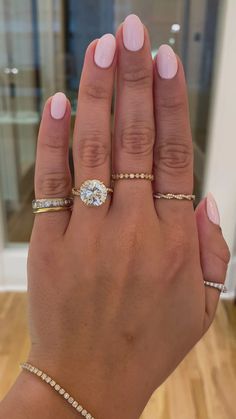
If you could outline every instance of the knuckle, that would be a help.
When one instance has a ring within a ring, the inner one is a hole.
[[[83,88],[83,94],[89,99],[93,101],[94,100],[105,100],[109,99],[110,94],[107,88],[107,87],[104,86],[100,84],[92,84],[88,85],[85,85]]]
[[[86,167],[95,167],[100,166],[104,164],[109,155],[109,144],[104,141],[104,137],[101,133],[97,132],[88,133],[81,138],[79,142],[79,157],[82,163]]]
[[[172,115],[176,113],[181,113],[185,111],[186,111],[186,98],[184,95],[180,95],[166,96],[165,98],[164,94],[162,97],[159,97],[158,102],[158,107],[160,112],[170,114]]]
[[[157,160],[160,167],[168,172],[169,169],[184,170],[188,169],[192,163],[192,147],[190,141],[189,143],[174,139],[171,138],[157,145]]]
[[[47,173],[41,174],[37,180],[37,189],[39,193],[46,197],[57,196],[61,195],[64,196],[66,192],[70,190],[71,183],[70,178],[66,173],[60,172],[50,172],[52,173]]]
[[[54,152],[60,152],[64,153],[68,146],[67,142],[65,141],[64,140],[63,133],[54,131],[46,134],[43,139],[42,146],[48,149],[54,150],[52,151]]]
[[[121,134],[121,140],[120,138],[121,147],[126,153],[135,155],[139,155],[143,156],[148,155],[152,153],[154,142],[154,129],[147,127],[138,127],[138,124],[134,124],[134,125],[127,128],[124,128]]]
[[[122,78],[124,83],[129,85],[130,87],[135,86],[135,88],[140,85],[142,87],[150,87],[152,84],[152,72],[148,67],[144,67],[142,68],[132,68],[122,73]]]

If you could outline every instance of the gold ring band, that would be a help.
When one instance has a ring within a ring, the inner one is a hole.
[[[112,176],[112,180],[119,180],[136,179],[148,180],[152,181],[154,180],[154,176],[153,174],[143,173],[113,173]]]
[[[73,204],[73,197],[67,197],[63,198],[57,197],[59,198],[50,198],[36,199],[32,201],[32,209],[34,214],[38,213],[42,213],[56,211],[68,210],[72,208]]]
[[[172,200],[170,199],[183,200],[194,201],[195,199],[195,195],[189,194],[190,195],[184,194],[178,194],[168,193],[164,194],[160,193],[154,193],[153,196],[156,199],[163,199]]]
[[[224,284],[211,281],[205,281],[204,279],[204,284],[205,286],[214,288],[218,290],[223,293],[227,293],[228,292],[227,288]]]

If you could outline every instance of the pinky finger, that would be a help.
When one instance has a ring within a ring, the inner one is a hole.
[[[35,195],[36,199],[45,198],[62,198],[71,195],[71,177],[68,154],[69,152],[69,139],[70,119],[71,111],[69,102],[63,93],[59,92],[52,97],[48,99],[45,105],[40,126],[38,138],[36,158],[35,177]],[[33,233],[35,233],[46,239],[55,238],[55,236],[62,235],[65,231],[70,218],[70,210],[64,210],[62,211],[48,212],[40,214],[35,214]]]
[[[198,230],[200,249],[201,264],[203,275],[205,281],[214,282],[224,284],[228,265],[230,257],[230,253],[221,231],[219,214],[216,203],[211,193],[198,205],[195,212]],[[213,321],[219,299],[220,293],[218,289],[206,286],[205,289],[206,297],[205,318],[204,333]]]

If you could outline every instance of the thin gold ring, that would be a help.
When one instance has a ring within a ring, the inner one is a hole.
[[[153,174],[145,173],[113,173],[112,176],[112,180],[120,180],[135,179],[148,180],[152,181],[154,180],[154,176]]]
[[[227,293],[228,292],[227,288],[224,284],[211,281],[205,281],[204,279],[204,285],[210,287],[214,288],[218,290],[223,293]]]
[[[160,193],[154,193],[153,196],[156,199],[163,199],[172,200],[170,199],[183,200],[194,201],[195,199],[195,195],[189,194],[178,194],[168,193],[164,194]]]

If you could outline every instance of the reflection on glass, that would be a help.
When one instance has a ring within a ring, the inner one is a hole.
[[[145,0],[89,0],[85,2],[70,0],[63,2],[59,0],[23,0],[19,3],[15,0],[0,0],[0,183],[0,192],[4,210],[6,243],[17,242],[28,242],[33,222],[31,210],[31,201],[34,196],[33,179],[37,134],[43,104],[47,97],[59,90],[64,91],[71,100],[73,120],[76,112],[77,92],[83,61],[84,53],[89,42],[107,32],[114,32],[123,19],[130,13],[137,13],[149,29],[151,41],[153,58],[157,54],[159,46],[163,43],[169,43],[182,58],[185,68],[188,84],[191,114],[191,120],[194,138],[196,161],[195,175],[197,195],[200,195],[206,147],[207,127],[213,64],[218,1],[202,0]]]

